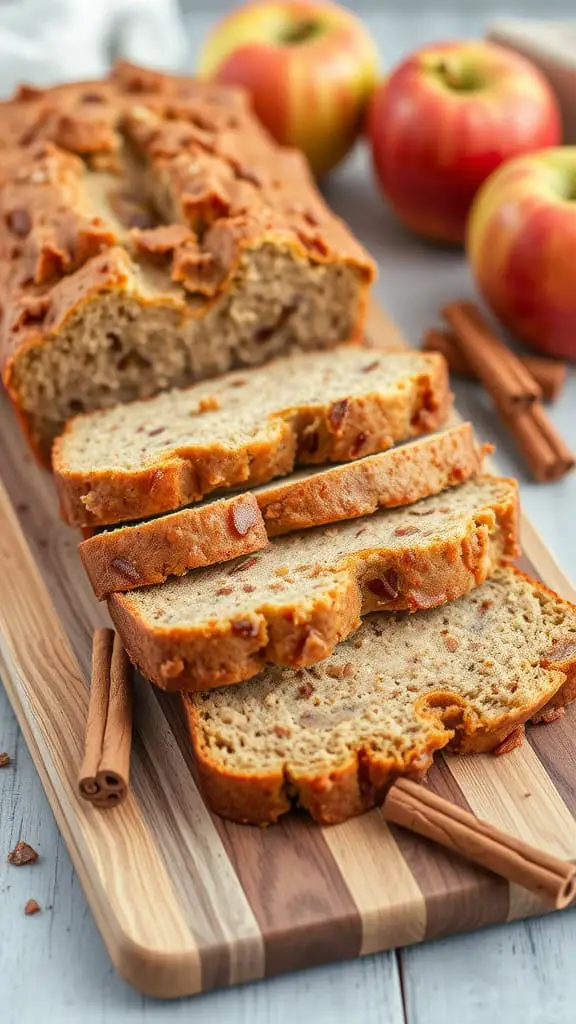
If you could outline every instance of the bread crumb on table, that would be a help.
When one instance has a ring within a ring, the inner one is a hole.
[[[23,841],[19,841],[16,846],[8,855],[8,861],[15,866],[23,866],[37,861],[39,855],[29,844]]]
[[[24,911],[25,915],[30,916],[40,912],[40,906],[38,902],[34,899],[29,899],[25,905]]]
[[[11,759],[8,753],[2,752],[0,755],[0,768],[4,768],[10,765]]]

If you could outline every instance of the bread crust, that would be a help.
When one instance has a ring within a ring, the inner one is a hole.
[[[190,569],[223,561],[258,550],[266,545],[268,538],[293,531],[371,514],[379,507],[396,507],[411,503],[461,483],[480,472],[485,451],[476,444],[471,424],[463,424],[441,434],[424,438],[414,446],[395,449],[320,472],[301,480],[292,480],[245,495],[245,499],[256,512],[257,520],[247,536],[240,537],[230,521],[237,499],[217,501],[207,506],[194,507],[134,525],[128,524],[113,531],[97,532],[86,527],[84,532],[92,537],[79,544],[79,553],[96,596],[100,600],[112,593],[160,583],[172,575],[181,575]],[[128,574],[117,567],[119,561],[133,567]]]
[[[78,551],[96,597],[101,600],[113,592],[121,592],[162,582],[170,575],[183,575],[189,570],[225,561],[263,549],[268,543],[268,535],[254,494],[247,493],[198,507],[189,508],[175,514],[120,530],[96,534],[80,543]]]
[[[477,446],[471,423],[464,423],[441,433],[425,437],[413,445],[403,446],[342,465],[300,480],[288,480],[255,493],[270,538],[297,530],[372,514],[379,508],[393,508],[410,504],[448,488],[459,485],[481,471],[484,456],[491,450],[490,446]]]
[[[335,824],[382,804],[389,788],[398,777],[423,778],[433,762],[434,753],[441,749],[467,754],[493,751],[516,727],[531,721],[538,722],[546,711],[564,706],[576,698],[576,642],[556,652],[542,652],[541,666],[549,671],[549,688],[537,701],[486,725],[462,707],[455,716],[454,695],[447,695],[447,702],[442,705],[442,694],[433,694],[438,706],[431,706],[430,693],[421,699],[420,713],[432,715],[438,727],[432,731],[425,748],[412,748],[400,764],[375,755],[368,746],[355,752],[345,763],[328,773],[300,774],[295,779],[288,771],[254,774],[225,770],[212,756],[202,741],[202,724],[192,699],[184,693],[182,701],[189,728],[203,794],[210,807],[223,817],[243,823],[266,825],[272,823],[295,806],[303,807],[320,824]],[[553,598],[576,613],[576,605],[561,599],[549,588],[511,566],[509,570],[528,581],[536,594]]]
[[[387,449],[397,442],[438,429],[444,423],[452,400],[445,361],[435,354],[429,354],[427,371],[407,376],[404,391],[379,392],[370,389],[367,377],[366,393],[346,397],[346,414],[342,424],[334,428],[333,412],[336,402],[294,405],[287,409],[280,407],[269,415],[254,438],[239,445],[216,443],[190,444],[163,452],[158,461],[143,468],[80,472],[69,467],[66,458],[67,438],[73,434],[75,420],[71,422],[53,448],[53,469],[60,499],[62,515],[69,524],[82,527],[109,524],[158,515],[198,500],[217,489],[241,485],[249,488],[291,472],[295,465],[309,465],[353,460],[359,456],[358,444],[362,440],[362,454],[370,454]]]
[[[357,552],[338,562],[338,575],[310,594],[305,606],[293,602],[264,604],[257,612],[250,613],[250,630],[237,631],[238,614],[203,626],[153,628],[131,606],[129,594],[114,593],[108,600],[109,611],[131,660],[148,679],[165,690],[200,690],[237,683],[256,675],[269,662],[293,667],[312,664],[328,656],[339,642],[360,626],[360,616],[372,611],[429,608],[452,601],[489,577],[502,559],[512,559],[518,555],[518,495],[516,481],[510,480],[509,499],[490,503],[470,518],[459,540],[436,540],[420,551],[378,548]],[[396,581],[396,597],[377,595],[371,587],[375,579],[392,578]]]
[[[330,344],[361,338],[369,287],[375,275],[375,265],[347,228],[323,203],[301,154],[280,148],[258,123],[242,90],[177,76],[160,74],[121,61],[103,81],[71,83],[47,89],[22,87],[10,101],[0,104],[2,139],[0,146],[0,246],[3,252],[0,295],[4,315],[0,335],[0,364],[4,381],[37,454],[47,460],[51,436],[43,436],[41,422],[18,371],[27,352],[51,347],[69,321],[82,317],[106,292],[137,300],[141,307],[157,305],[173,310],[184,321],[201,319],[240,286],[241,269],[261,247],[269,245],[309,268],[310,278],[321,265],[345,268],[353,275],[353,319]],[[153,267],[153,287],[142,287],[141,267]],[[135,173],[126,150],[134,152],[146,173]],[[58,388],[58,368],[51,365],[48,390]],[[191,367],[176,384],[190,383],[199,376]],[[101,390],[101,405],[109,405],[115,388]],[[244,362],[238,343],[228,366]],[[84,402],[80,379],[75,402]],[[95,337],[94,343],[106,347],[106,337]]]

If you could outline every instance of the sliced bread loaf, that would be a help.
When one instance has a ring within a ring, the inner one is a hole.
[[[450,400],[446,365],[441,355],[411,352],[379,355],[360,346],[346,345],[333,352],[310,352],[291,355],[264,367],[227,374],[212,382],[167,392],[147,401],[140,401],[76,417],[54,445],[53,466],[64,518],[72,525],[86,526],[116,523],[173,510],[222,487],[259,484],[290,472],[295,464],[320,464],[330,461],[346,461],[391,447],[396,442],[434,430],[444,423]]]
[[[200,569],[157,586],[112,595],[108,607],[130,657],[146,677],[165,689],[200,689],[237,682],[255,675],[268,662],[287,665],[308,665],[327,657],[337,643],[359,627],[361,614],[383,608],[412,609],[430,607],[457,598],[492,573],[500,559],[517,555],[517,484],[512,480],[483,476],[439,496],[430,497],[406,509],[381,510],[364,518],[275,538],[266,550],[223,566]]]
[[[98,533],[80,543],[78,550],[96,597],[101,600],[111,593],[162,582],[170,575],[182,575],[191,569],[223,562],[264,548],[268,543],[267,531],[255,495],[249,493],[207,502],[145,522]]]
[[[261,824],[272,822],[296,805],[305,808],[317,821],[328,824],[341,821],[381,803],[390,784],[400,775],[420,775],[429,768],[435,751],[445,747],[462,752],[487,751],[546,706],[560,706],[576,697],[576,607],[511,567],[499,568],[492,579],[451,605],[410,616],[378,614],[366,619],[356,636],[346,641],[323,664],[295,671],[270,668],[242,686],[184,696],[184,700],[202,788],[212,810],[232,820]]]
[[[465,481],[480,471],[484,452],[477,444],[470,424],[463,424],[444,432],[419,439],[397,448],[335,467],[318,471],[303,471],[279,482],[265,485],[241,497],[206,502],[135,524],[129,523],[113,529],[102,528],[79,546],[79,553],[96,595],[100,600],[113,592],[129,590],[162,582],[172,575],[181,575],[191,569],[223,561],[263,548],[269,536],[373,513],[379,507],[394,507],[408,504]]]

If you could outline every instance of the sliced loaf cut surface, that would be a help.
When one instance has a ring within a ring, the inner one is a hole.
[[[257,674],[267,662],[295,666],[315,663],[328,656],[336,644],[359,627],[361,615],[381,608],[420,609],[452,601],[491,574],[500,560],[517,556],[517,484],[512,480],[483,476],[404,509],[381,510],[364,518],[275,538],[266,550],[221,566],[197,570],[157,586],[112,595],[107,605],[130,657],[146,677],[165,689],[201,689],[235,683]]]
[[[262,483],[290,472],[295,465],[345,461],[390,448],[394,443],[435,430],[443,424],[451,401],[444,358],[436,354],[411,352],[380,355],[356,345],[345,345],[332,352],[313,352],[294,354],[263,367],[227,374],[212,382],[167,392],[147,401],[140,401],[76,417],[54,444],[53,465],[64,517],[71,525],[88,526],[108,524],[154,515],[198,500],[218,488]]]
[[[576,607],[511,567],[499,568],[491,579],[453,604],[407,617],[376,613],[365,620],[356,636],[346,641],[323,664],[295,671],[270,668],[243,686],[184,696],[184,700],[203,792],[213,810],[232,820],[262,824],[273,821],[296,805],[303,807],[320,823],[337,823],[381,803],[391,782],[403,774],[419,777],[429,768],[435,751],[445,747],[462,752],[490,751],[517,727],[548,707],[561,706],[576,697]]]
[[[300,472],[278,483],[265,485],[239,498],[211,501],[139,523],[101,531],[79,545],[79,552],[96,596],[101,599],[112,593],[155,584],[196,567],[217,563],[263,548],[271,536],[370,514],[378,508],[403,506],[461,483],[480,472],[484,451],[476,444],[470,423],[410,442],[404,446],[325,470]]]
[[[255,495],[248,493],[204,503],[146,522],[96,534],[80,543],[78,550],[96,597],[101,600],[111,593],[162,582],[170,575],[183,575],[191,569],[228,561],[264,548],[268,543],[267,531]]]

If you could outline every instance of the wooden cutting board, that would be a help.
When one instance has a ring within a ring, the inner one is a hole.
[[[378,810],[339,826],[322,828],[295,813],[267,831],[226,822],[210,814],[198,791],[190,749],[177,698],[162,694],[140,680],[137,684],[131,794],[124,805],[104,813],[77,799],[76,786],[87,708],[92,629],[107,622],[106,610],[93,599],[76,553],[78,534],[60,522],[51,477],[34,464],[5,399],[0,404],[0,515],[0,673],[111,958],[125,980],[148,995],[174,997],[402,945],[542,912],[538,899],[404,831],[387,826]],[[576,858],[576,710],[573,706],[562,721],[530,729],[525,746],[509,755],[441,759],[429,777],[432,788],[499,826],[560,856]],[[576,593],[528,522],[523,523],[525,565],[565,596],[576,600]],[[368,333],[380,346],[397,347],[403,343],[393,325],[374,308]]]

